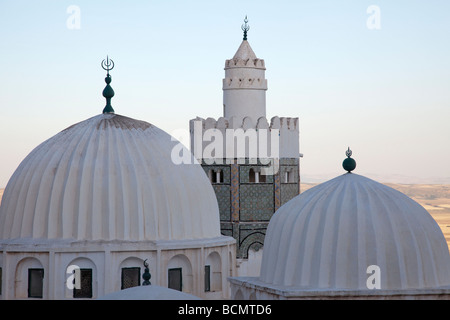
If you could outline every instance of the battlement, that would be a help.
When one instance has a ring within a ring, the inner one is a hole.
[[[234,68],[240,68],[244,67],[251,68],[256,68],[265,70],[265,63],[263,59],[255,58],[257,59],[249,59],[251,58],[245,59],[238,58],[234,58],[225,61],[225,69]]]
[[[295,118],[291,117],[281,117],[275,116],[270,119],[270,125],[268,121],[264,116],[259,118],[255,121],[250,117],[246,117],[242,118],[238,117],[232,117],[228,119],[224,117],[219,117],[216,121],[214,118],[208,117],[206,120],[200,117],[190,120],[190,124],[194,121],[201,121],[203,130],[212,129],[236,129],[241,128],[245,131],[251,128],[254,129],[278,129],[281,131],[299,131],[298,122],[298,117]]]
[[[299,158],[299,118],[281,117],[276,116],[271,118],[270,122],[264,117],[260,117],[256,121],[250,117],[233,117],[229,118],[221,117],[217,119],[211,118],[204,119],[199,117],[190,121],[191,150],[196,150],[197,154],[201,151],[204,158],[211,158],[210,154],[212,149],[216,149],[216,154],[225,155],[233,154],[240,155],[244,158],[250,158],[256,153],[258,157],[262,154],[267,154],[282,158]],[[239,140],[246,145],[238,150],[237,140]],[[224,156],[212,156],[212,158],[224,158]]]
[[[232,78],[227,78],[223,79],[223,90],[234,89],[258,89],[267,90],[267,81],[266,79],[256,78],[238,77],[234,77]]]

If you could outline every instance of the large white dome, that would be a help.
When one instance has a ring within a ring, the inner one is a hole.
[[[26,239],[125,240],[176,240],[220,237],[219,211],[214,191],[199,163],[175,165],[171,159],[172,148],[179,142],[171,140],[171,136],[149,123],[114,114],[100,114],[70,127],[39,145],[24,159],[11,178],[5,190],[0,209],[0,239]]]
[[[370,275],[367,268],[372,265],[379,266],[381,289],[411,289],[434,288],[450,285],[450,255],[445,239],[438,225],[425,209],[407,196],[393,189],[367,178],[351,173],[347,173],[304,192],[281,207],[272,217],[266,235],[260,276],[259,280],[272,285],[294,287],[306,289],[342,289],[367,290],[366,282]]]

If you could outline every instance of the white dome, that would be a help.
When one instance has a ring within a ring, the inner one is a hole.
[[[170,154],[179,141],[172,141],[171,136],[149,123],[114,114],[101,114],[69,127],[36,147],[22,162],[12,176],[5,190],[0,209],[0,239],[37,238],[46,239],[105,240],[176,240],[220,237],[219,211],[214,191],[201,166],[192,158],[193,164],[174,165]]]
[[[393,189],[367,178],[351,173],[347,173],[304,192],[281,207],[272,217],[266,235],[260,276],[259,281],[280,286],[293,286],[308,289],[343,289],[368,290],[366,283],[373,270],[368,273],[367,268],[372,265],[377,265],[379,270],[381,289],[412,289],[433,288],[450,285],[450,255],[445,239],[438,225],[425,209],[407,196]]]

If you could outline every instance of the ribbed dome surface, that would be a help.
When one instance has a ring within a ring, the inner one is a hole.
[[[199,163],[175,165],[171,159],[172,148],[179,143],[171,140],[171,136],[149,123],[113,114],[101,114],[69,127],[36,147],[21,163],[9,181],[4,193],[0,211],[0,239],[34,238],[53,239],[57,238],[83,240],[169,240],[211,238],[220,236],[219,213],[214,191]]]
[[[450,255],[445,239],[438,225],[425,209],[407,196],[391,188],[367,178],[351,173],[347,173],[306,191],[284,205],[275,213],[270,222],[265,240],[260,280],[275,285],[322,289],[368,289],[366,283],[373,271],[367,272],[368,265],[379,265],[381,289],[432,288],[450,285]]]

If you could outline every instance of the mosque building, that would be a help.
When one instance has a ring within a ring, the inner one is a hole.
[[[425,209],[404,194],[353,172],[356,165],[349,148],[343,164],[346,173],[300,194],[299,118],[276,117],[266,118],[266,85],[264,60],[257,58],[247,39],[248,25],[245,19],[243,41],[232,59],[226,60],[223,84],[223,117],[190,120],[191,150],[183,149],[183,154],[193,157],[189,163],[174,162],[173,151],[181,143],[153,124],[116,114],[110,102],[115,93],[110,84],[114,62],[108,58],[101,63],[107,73],[103,95],[107,99],[103,112],[69,127],[37,146],[20,164],[8,182],[0,206],[0,299],[285,299],[450,299],[450,256],[445,239],[438,225]]]
[[[266,236],[260,275],[256,277],[231,277],[233,299],[450,299],[450,257],[446,241],[437,223],[423,207],[407,196],[389,187],[365,177],[352,173],[357,164],[348,149],[343,165],[348,172],[308,190],[283,205],[274,215],[270,221]]]
[[[207,174],[214,189],[219,204],[221,233],[236,239],[236,254],[238,261],[237,274],[242,275],[258,275],[267,226],[274,212],[285,203],[300,193],[299,140],[299,123],[298,118],[281,117],[275,116],[268,121],[266,117],[266,101],[267,81],[265,77],[265,61],[257,57],[246,38],[249,28],[247,17],[242,28],[244,35],[243,40],[233,58],[225,61],[225,77],[222,84],[223,94],[223,117],[205,119],[198,117],[190,121],[191,150]]]
[[[172,149],[179,144],[171,136],[152,124],[117,114],[111,106],[111,99],[114,95],[109,72],[114,66],[113,61],[107,58],[102,64],[107,73],[105,80],[107,84],[103,92],[107,102],[103,112],[67,128],[36,147],[19,165],[6,186],[0,208],[0,299],[85,299],[96,298],[141,284],[144,262],[148,263],[153,285],[177,290],[204,299],[229,299],[229,284],[226,278],[235,274],[236,256],[235,239],[220,234],[219,210],[213,189],[200,164],[174,164],[171,158]]]

